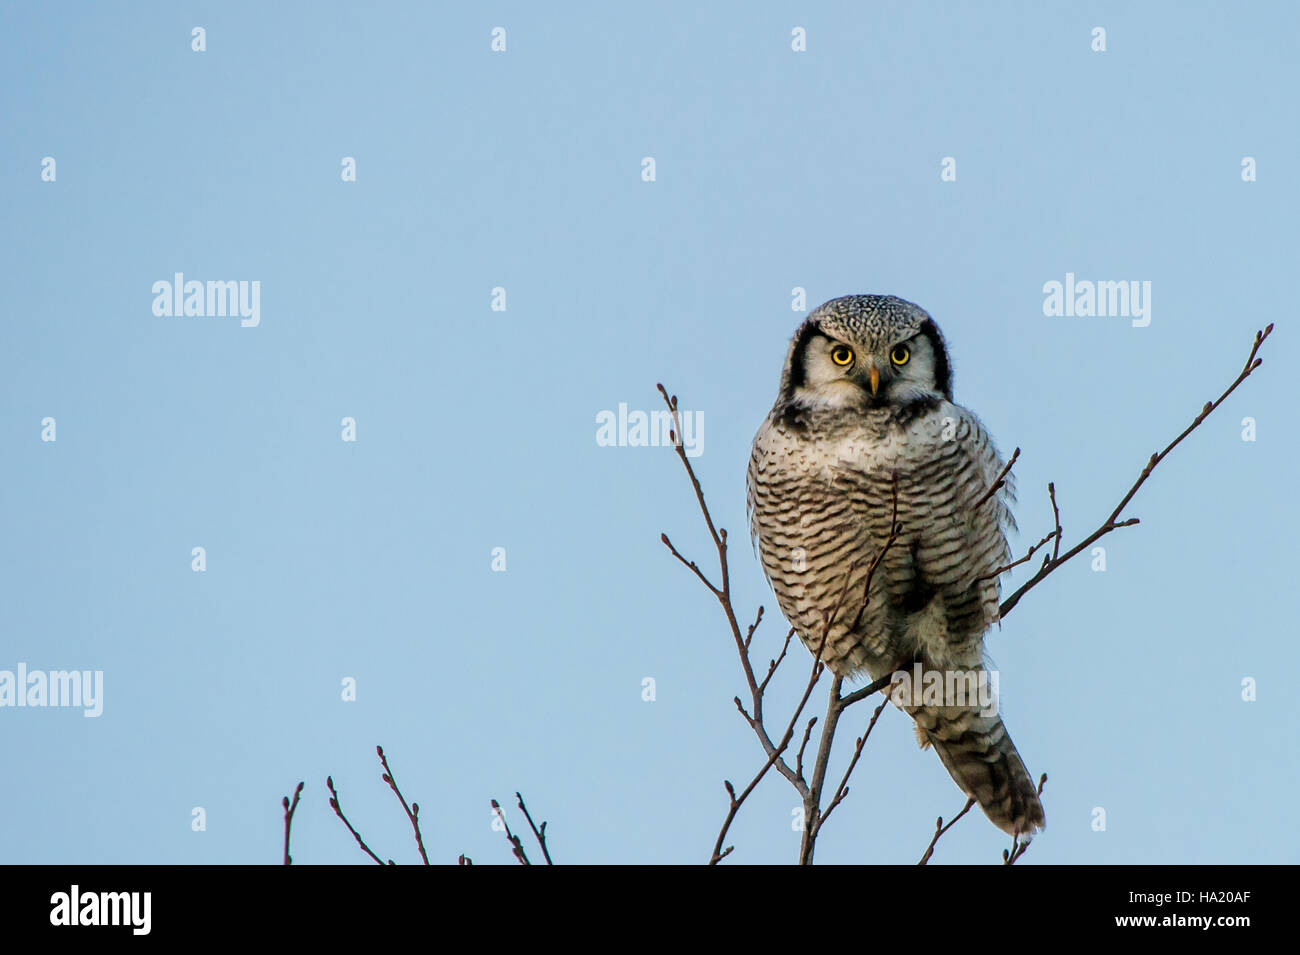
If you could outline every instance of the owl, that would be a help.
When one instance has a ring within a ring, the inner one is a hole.
[[[777,400],[754,439],[747,477],[751,529],[763,568],[784,614],[803,640],[837,676],[879,679],[901,672],[908,675],[892,698],[913,718],[920,746],[933,748],[956,783],[998,827],[1025,840],[1046,822],[1035,786],[998,713],[983,648],[984,634],[999,621],[999,570],[1011,561],[1005,533],[1016,526],[1008,505],[1014,501],[1012,481],[990,494],[1004,466],[990,437],[974,413],[953,402],[952,369],[943,337],[934,320],[919,306],[893,296],[863,295],[837,298],[818,307],[796,332],[789,346]]]

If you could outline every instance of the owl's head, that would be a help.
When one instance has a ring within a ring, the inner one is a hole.
[[[919,306],[894,296],[860,295],[832,299],[814,310],[792,339],[782,379],[782,400],[787,403],[828,407],[897,407],[952,398],[952,375],[944,340],[934,320]]]

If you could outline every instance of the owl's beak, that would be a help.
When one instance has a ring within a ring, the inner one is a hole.
[[[873,398],[877,394],[880,380],[880,374],[878,369],[874,364],[870,368],[869,377]]]

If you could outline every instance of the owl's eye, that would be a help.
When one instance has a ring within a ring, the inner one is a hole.
[[[898,366],[902,366],[906,364],[910,357],[910,350],[905,346],[900,345],[895,347],[890,354],[891,361]]]
[[[833,348],[830,353],[833,361],[836,365],[843,366],[847,366],[851,364],[854,357],[852,349],[844,345],[840,345]]]

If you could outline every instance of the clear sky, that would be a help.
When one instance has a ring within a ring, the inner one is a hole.
[[[844,293],[894,293],[926,307],[949,338],[957,399],[980,415],[1005,452],[1020,446],[1017,553],[1052,528],[1045,484],[1055,480],[1068,544],[1095,528],[1162,445],[1238,372],[1257,328],[1276,320],[1261,370],[1159,469],[1126,514],[1143,522],[1107,538],[1104,573],[1083,556],[1038,587],[990,638],[1007,723],[1032,773],[1047,772],[1047,827],[1024,863],[1296,862],[1297,717],[1295,340],[1297,7],[1292,4],[919,4],[604,5],[46,4],[25,1],[0,8],[0,197],[5,267],[0,299],[0,669],[103,671],[103,710],[0,707],[0,862],[277,862],[283,796],[306,779],[293,839],[298,863],[366,862],[327,805],[324,780],[332,772],[352,821],[383,856],[416,861],[405,818],[381,780],[373,746],[383,743],[405,793],[421,803],[432,858],[511,862],[487,803],[522,790],[561,862],[704,862],[726,809],[722,778],[746,782],[762,755],[730,700],[744,685],[717,605],[658,542],[661,531],[702,562],[711,552],[681,466],[669,449],[598,444],[601,411],[654,411],[661,380],[700,418],[698,471],[718,521],[733,532],[733,578],[742,617],[766,604],[759,655],[775,653],[784,629],[745,534],[744,476],[751,439],[774,397],[801,287],[809,308]],[[824,863],[911,862],[964,799],[900,712],[884,714],[817,852]],[[790,862],[797,852],[793,790],[773,775],[747,804],[732,832],[736,862]],[[257,319],[155,315],[153,287],[174,277],[260,284]],[[1122,316],[1045,315],[1045,284],[1087,281],[1151,282],[1147,326]],[[1009,840],[974,813],[945,837],[934,861],[994,863]],[[798,647],[768,706],[786,714],[802,683],[808,654]],[[870,713],[847,715],[836,768]]]

